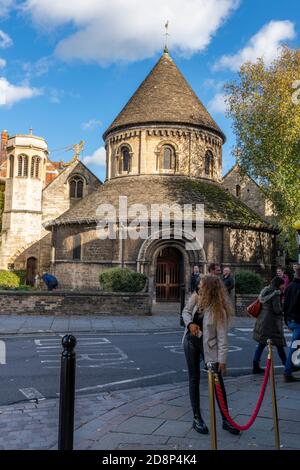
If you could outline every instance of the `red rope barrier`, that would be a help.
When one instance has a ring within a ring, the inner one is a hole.
[[[265,394],[268,381],[271,368],[271,359],[268,359],[266,368],[262,387],[258,401],[255,408],[252,416],[249,421],[246,425],[242,426],[237,423],[230,417],[229,412],[226,406],[224,401],[223,394],[220,384],[217,382],[215,385],[216,389],[216,393],[220,404],[221,409],[224,415],[227,420],[232,426],[240,431],[245,431],[250,429],[257,417],[263,401]]]

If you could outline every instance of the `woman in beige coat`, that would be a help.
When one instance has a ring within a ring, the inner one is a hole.
[[[232,305],[227,292],[222,282],[217,276],[210,275],[203,277],[200,281],[200,285],[199,294],[192,295],[183,311],[182,316],[186,327],[182,340],[188,368],[189,378],[189,393],[194,416],[193,427],[199,433],[206,434],[209,432],[207,427],[201,416],[200,403],[200,364],[202,358],[206,364],[210,362],[216,363],[217,370],[226,405],[227,405],[226,394],[222,376],[226,371],[226,367],[228,348],[228,328],[229,318],[232,312]],[[223,428],[233,434],[237,434],[240,432],[233,428],[223,415]]]

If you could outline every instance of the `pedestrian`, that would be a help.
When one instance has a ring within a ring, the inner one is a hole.
[[[221,266],[217,263],[210,263],[208,266],[208,272],[210,275],[221,276]]]
[[[198,265],[194,266],[192,275],[191,276],[190,289],[192,294],[195,292],[197,292],[200,280],[200,270]]]
[[[288,286],[290,281],[289,282],[289,277],[285,272],[283,267],[282,266],[278,266],[276,272],[276,276],[281,278],[284,279],[285,284],[284,288],[284,292],[286,290]]]
[[[227,406],[227,399],[222,375],[226,373],[226,366],[228,350],[228,328],[229,318],[232,313],[232,305],[230,301],[225,288],[220,278],[214,275],[206,275],[200,279],[200,285],[199,294],[193,294],[190,298],[182,314],[183,319],[186,326],[182,341],[188,368],[189,384],[189,394],[194,417],[193,422],[193,428],[198,432],[202,434],[208,434],[209,431],[201,415],[200,402],[200,363],[202,359],[207,363],[211,362],[215,363],[226,406]],[[223,428],[233,434],[240,434],[235,428],[234,429],[222,414],[223,422]]]
[[[293,265],[292,265],[294,277],[296,276],[296,271],[300,266],[300,264],[298,263],[293,263]]]
[[[231,295],[231,293],[233,290],[235,286],[234,280],[231,274],[231,271],[229,267],[224,267],[223,270],[223,277],[222,277],[224,285],[227,290],[229,295]]]
[[[262,290],[259,296],[259,300],[263,306],[254,326],[253,339],[258,342],[253,360],[253,373],[255,374],[264,373],[264,369],[260,367],[260,359],[269,339],[272,339],[272,344],[277,347],[278,354],[284,366],[286,362],[286,356],[285,349],[286,343],[284,335],[283,315],[283,311],[281,299],[284,289],[285,283],[283,279],[279,277],[275,277],[271,282],[271,284]]]
[[[295,278],[290,284],[288,288],[285,293],[284,306],[284,314],[285,322],[290,330],[292,331],[292,337],[285,368],[284,378],[285,382],[294,382],[299,380],[292,375],[292,371],[296,369],[295,364],[293,366],[293,355],[295,351],[295,342],[300,340],[300,265],[295,269]]]
[[[48,272],[44,272],[42,276],[42,279],[46,285],[49,291],[51,291],[54,289],[58,288],[58,282],[56,277],[52,275],[47,273]]]

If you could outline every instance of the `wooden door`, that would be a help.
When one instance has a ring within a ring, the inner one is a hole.
[[[162,252],[161,256],[157,259],[156,284],[156,297],[157,301],[162,302],[179,302],[180,298],[180,253],[173,249],[167,249]]]
[[[26,279],[27,286],[28,285],[34,286],[35,275],[37,274],[37,259],[33,257],[32,257],[27,260]]]

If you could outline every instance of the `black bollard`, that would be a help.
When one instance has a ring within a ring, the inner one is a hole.
[[[182,317],[182,313],[184,309],[185,305],[185,285],[181,285],[180,290],[180,326],[184,326],[185,325]]]
[[[62,341],[63,350],[61,360],[60,396],[59,417],[58,450],[73,450],[74,420],[75,389],[76,354],[74,350],[77,341],[75,337],[71,335],[65,335]]]

